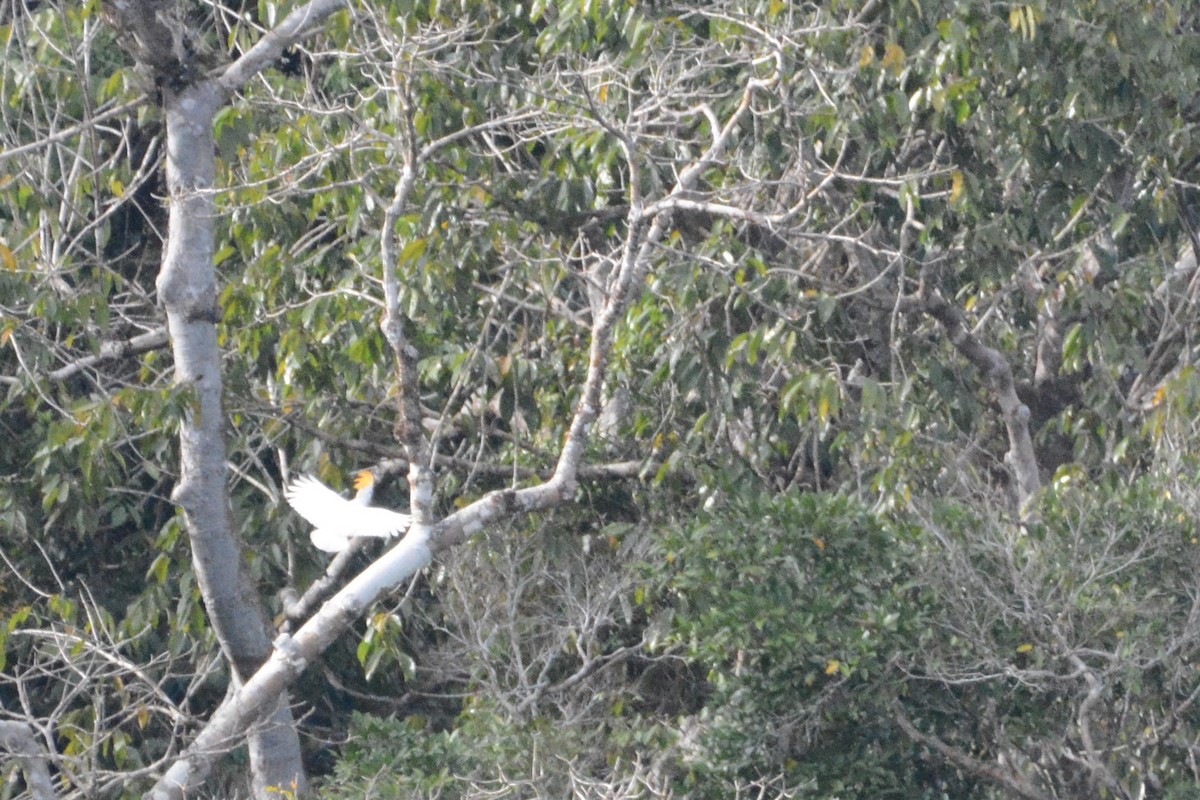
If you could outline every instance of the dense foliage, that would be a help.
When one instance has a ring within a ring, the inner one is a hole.
[[[605,388],[574,505],[504,521],[446,554],[311,666],[295,689],[310,770],[329,797],[1193,797],[1199,777],[1195,704],[1200,636],[1197,325],[1200,18],[1190,2],[1107,0],[1049,3],[721,0],[700,4],[600,0],[396,2],[352,2],[235,95],[217,116],[216,250],[232,516],[248,570],[277,624],[326,565],[280,498],[288,475],[310,472],[341,489],[356,466],[403,477],[409,452],[397,443],[397,363],[380,326],[389,235],[437,479],[436,510],[445,516],[498,489],[534,485],[553,470],[582,392],[608,279],[629,258],[645,265],[613,332]],[[196,410],[188,391],[175,386],[155,284],[166,241],[163,97],[176,90],[139,67],[107,4],[3,1],[0,8],[0,541],[6,568],[0,598],[0,714],[41,724],[65,792],[140,791],[231,683],[198,588],[184,525],[173,507],[180,423]],[[278,3],[174,3],[198,75],[246,53],[291,8]],[[239,792],[244,758],[231,753],[218,792]],[[377,503],[406,506],[403,480],[384,486]]]

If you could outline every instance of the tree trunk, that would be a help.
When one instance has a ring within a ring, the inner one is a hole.
[[[214,256],[214,203],[215,154],[213,132],[214,116],[224,96],[211,82],[201,82],[164,95],[168,149],[166,170],[170,204],[167,248],[158,281],[159,303],[166,309],[177,385],[189,394],[189,412],[181,427],[180,480],[171,497],[184,511],[196,573],[211,624],[239,683],[254,673],[272,651],[267,619],[252,582],[245,573],[240,544],[234,534],[227,488],[221,365],[216,326],[219,316]],[[250,748],[256,796],[268,797],[268,787],[290,788],[304,784],[298,737],[284,696],[265,725],[254,728]]]

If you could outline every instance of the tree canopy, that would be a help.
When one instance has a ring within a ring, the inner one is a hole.
[[[19,766],[0,776],[5,796],[128,796],[529,797],[1197,798],[1200,629],[1197,324],[1199,320],[1200,15],[1190,2],[1077,0],[1059,3],[542,0],[531,2],[8,0],[0,4],[0,511],[0,740]],[[381,479],[375,503],[412,512],[415,525],[398,545],[360,542],[329,560],[283,500],[286,485],[307,473],[342,491],[361,467]]]

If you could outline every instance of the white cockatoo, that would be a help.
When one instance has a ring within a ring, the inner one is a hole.
[[[315,526],[310,539],[316,547],[326,552],[337,552],[345,549],[353,537],[374,537],[385,538],[401,535],[411,524],[411,515],[369,505],[375,488],[375,476],[365,469],[357,474],[354,484],[357,494],[352,500],[347,500],[314,477],[304,476],[295,480],[285,491],[287,501],[298,514]]]

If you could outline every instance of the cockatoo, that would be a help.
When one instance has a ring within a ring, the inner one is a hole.
[[[365,469],[357,474],[354,484],[357,494],[352,500],[347,500],[312,476],[304,476],[294,481],[285,492],[287,501],[298,514],[316,527],[310,534],[313,545],[324,551],[337,552],[345,549],[353,537],[374,537],[385,538],[401,535],[411,524],[411,515],[369,505],[375,488],[375,476]]]

